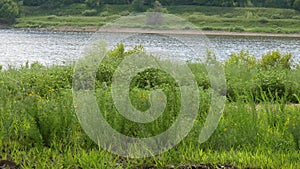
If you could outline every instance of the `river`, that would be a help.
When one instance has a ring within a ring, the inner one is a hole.
[[[182,61],[191,60],[196,60],[203,56],[209,50],[215,53],[217,59],[223,61],[230,56],[231,52],[238,52],[242,50],[248,50],[250,54],[259,58],[264,54],[277,49],[284,53],[288,52],[292,53],[295,60],[299,60],[300,56],[300,38],[278,37],[232,36],[220,36],[180,35],[171,35],[143,34],[121,33],[100,33],[96,34],[92,33],[60,32],[37,31],[6,29],[0,29],[0,65],[6,67],[9,65],[15,67],[23,65],[28,61],[30,63],[37,61],[45,65],[58,65],[67,64],[75,61],[84,56],[83,52],[85,47],[90,45],[96,39],[101,39],[105,40],[110,48],[120,42],[124,42],[128,49],[135,45],[142,44],[148,52],[160,55],[164,59],[170,59]]]

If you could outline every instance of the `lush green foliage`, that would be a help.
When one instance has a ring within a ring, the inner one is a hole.
[[[145,11],[144,0],[134,0],[132,3],[133,6],[135,11],[140,12],[144,12]]]
[[[293,4],[297,3],[298,0],[160,0],[163,6],[164,5],[168,6],[169,5],[199,5],[212,6],[233,7],[270,7],[291,8],[293,7]],[[57,3],[65,4],[80,3],[85,3],[90,7],[96,7],[100,5],[101,4],[130,4],[133,2],[138,1],[138,3],[143,3],[144,5],[151,6],[155,4],[155,0],[143,0],[145,1],[137,0],[113,0],[115,1],[107,0],[61,0]],[[24,5],[29,5],[33,6],[40,5],[47,3],[56,3],[58,2],[55,0],[24,0]]]
[[[93,9],[89,10],[86,10],[81,13],[85,16],[93,16],[97,15],[98,11],[97,13],[97,10]]]
[[[42,4],[46,2],[46,0],[23,0],[23,4],[25,5],[32,6],[37,6]]]
[[[98,6],[100,6],[101,0],[85,0],[86,5],[90,8],[100,7]]]
[[[211,92],[209,79],[203,63],[187,63],[195,75],[200,91],[201,105],[198,118],[192,131],[182,142],[173,149],[155,157],[140,159],[128,159],[119,157],[102,150],[88,138],[81,128],[75,115],[76,106],[73,105],[71,91],[73,71],[71,66],[54,66],[47,68],[37,63],[31,65],[27,64],[18,69],[11,68],[0,71],[0,144],[1,158],[12,160],[20,164],[22,168],[139,168],[152,166],[157,168],[207,163],[214,165],[229,163],[240,168],[300,168],[299,151],[300,107],[289,103],[299,103],[300,89],[300,67],[293,63],[289,54],[282,54],[278,51],[271,52],[262,57],[262,59],[257,59],[243,51],[231,56],[224,64],[227,79],[228,91],[228,99],[223,116],[216,131],[208,141],[200,145],[197,141],[199,133],[209,109]],[[154,89],[162,89],[167,96],[168,102],[163,117],[150,124],[138,124],[127,120],[119,114],[114,105],[111,94],[111,82],[113,73],[124,58],[133,53],[143,52],[144,50],[140,45],[129,51],[124,50],[124,45],[120,44],[117,48],[109,52],[99,67],[96,76],[96,88],[95,93],[102,113],[112,127],[126,135],[144,137],[156,135],[168,128],[172,125],[180,108],[180,94],[174,79],[165,73],[155,69],[149,69],[138,74],[132,81],[130,91],[131,101],[136,108],[143,111],[148,109],[150,105],[148,100],[150,92]]]
[[[16,17],[19,15],[19,8],[17,4],[17,3],[12,0],[0,0],[0,22],[1,24],[1,19],[5,22],[10,23],[14,22]]]
[[[215,7],[193,6],[171,6],[167,8],[170,13],[175,13],[180,16],[186,19],[200,28],[204,30],[220,30],[224,31],[247,32],[258,32],[281,33],[294,33],[299,32],[300,21],[298,20],[299,12],[289,9],[260,8],[227,8]]]
[[[293,6],[295,9],[300,11],[300,0],[295,0],[294,4],[293,5]]]
[[[174,14],[190,22],[202,30],[216,30],[240,32],[257,32],[280,33],[300,33],[300,12],[292,9],[259,8],[226,8],[218,7],[196,6],[165,6],[160,9],[164,12]],[[17,18],[17,24],[13,25],[16,27],[51,27],[68,26],[79,27],[92,26],[99,27],[111,22],[116,19],[120,18],[122,16],[126,16],[135,11],[131,5],[110,5],[104,4],[96,9],[88,9],[85,4],[77,4],[73,4],[53,9],[49,9],[42,7],[35,7],[21,6],[21,18]],[[181,25],[174,25],[170,24],[170,29],[185,29],[177,27]],[[150,7],[148,11],[154,11],[154,7]],[[137,21],[136,26],[140,26]]]
[[[278,51],[274,51],[263,56],[261,60],[257,60],[254,56],[250,56],[247,52],[242,52],[239,54],[233,54],[227,61],[225,66],[228,85],[228,97],[232,100],[238,100],[251,97],[254,102],[268,101],[275,102],[281,101],[285,103],[290,102],[298,102],[297,96],[299,95],[299,85],[297,85],[297,80],[299,80],[299,76],[296,74],[300,71],[298,69],[291,69],[292,64],[291,55],[289,54],[282,54]]]

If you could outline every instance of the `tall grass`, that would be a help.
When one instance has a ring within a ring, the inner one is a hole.
[[[59,66],[45,67],[37,63],[30,65],[25,65],[17,69],[13,68],[0,71],[0,143],[1,159],[6,159],[14,161],[20,164],[22,168],[132,168],[153,167],[157,168],[188,167],[207,164],[217,167],[218,164],[228,164],[241,168],[299,168],[300,111],[299,100],[299,66],[291,67],[291,59],[289,54],[282,54],[278,51],[274,51],[257,60],[246,52],[234,54],[223,64],[225,69],[228,87],[227,102],[224,114],[217,129],[209,140],[201,145],[197,141],[202,126],[210,106],[210,85],[204,65],[197,63],[188,63],[196,78],[200,91],[201,108],[198,113],[199,115],[191,132],[181,143],[169,151],[153,157],[140,159],[132,159],[119,157],[103,150],[90,140],[81,128],[75,115],[75,108],[72,102],[71,86],[73,73],[73,66]],[[153,69],[142,72],[132,81],[130,91],[131,101],[136,108],[143,111],[148,109],[150,105],[148,99],[151,90],[161,88],[168,97],[168,104],[162,117],[151,124],[140,124],[131,122],[120,115],[117,111],[112,100],[110,83],[113,73],[123,58],[134,52],[139,52],[143,48],[137,48],[126,52],[123,45],[119,45],[116,49],[110,52],[98,69],[96,80],[96,88],[95,92],[98,99],[99,107],[110,125],[118,131],[128,136],[141,137],[147,137],[159,134],[169,128],[175,119],[180,108],[180,94],[173,78],[163,72]]]

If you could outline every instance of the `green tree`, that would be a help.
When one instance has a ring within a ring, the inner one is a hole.
[[[86,3],[87,7],[92,8],[99,7],[101,4],[101,0],[85,0],[85,5]]]
[[[12,23],[16,20],[15,19],[19,14],[19,8],[17,3],[12,0],[0,0],[0,19],[3,19],[1,20],[7,23]]]
[[[23,0],[23,4],[27,6],[37,6],[41,5],[47,1],[47,0]],[[49,0],[50,1],[52,0]]]
[[[299,12],[300,10],[300,0],[295,0],[293,5],[294,9],[298,10]]]
[[[235,6],[244,7],[253,7],[254,5],[252,1],[253,0],[236,0],[232,3],[235,4],[237,5]]]
[[[206,4],[210,1],[208,0],[193,0],[193,3],[197,5],[208,5]]]
[[[134,0],[132,3],[134,10],[138,12],[144,12],[145,10],[144,2],[145,4],[144,0]]]
[[[148,14],[147,23],[149,25],[158,25],[162,23],[162,19],[163,19],[161,14],[164,10],[164,9],[160,2],[156,0],[153,5],[153,9],[149,10],[153,12],[154,13],[150,13]]]
[[[160,2],[156,0],[153,5],[154,7],[154,12],[163,12],[163,7]]]

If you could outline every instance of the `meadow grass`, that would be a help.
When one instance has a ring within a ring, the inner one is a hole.
[[[118,15],[114,15],[106,17],[96,17],[72,16],[59,16],[51,15],[49,16],[36,16],[21,18],[18,20],[20,23],[14,26],[17,28],[28,27],[42,27],[61,26],[72,26],[79,27],[88,26],[92,26],[99,27],[104,25],[108,22],[118,18],[120,17]]]
[[[264,8],[237,8],[229,7],[225,8],[221,7],[193,6],[166,6],[169,13],[183,18],[195,25],[200,29],[205,30],[232,31],[230,32],[250,32],[273,33],[300,33],[300,12],[292,9]],[[21,17],[17,19],[17,23],[13,27],[40,27],[63,26],[72,26],[76,27],[91,26],[100,27],[122,16],[126,16],[133,13],[133,8],[129,5],[104,5],[92,12],[88,10],[84,4],[71,4],[73,5],[60,7],[53,10],[48,9],[42,6],[40,7],[21,7]],[[88,13],[94,16],[82,16]],[[173,29],[172,24],[169,29]]]
[[[219,164],[229,164],[239,168],[300,168],[299,142],[300,134],[300,106],[291,105],[299,103],[299,66],[291,68],[289,54],[281,54],[278,50],[267,54],[258,60],[243,51],[233,55],[223,64],[225,71],[228,88],[227,101],[223,115],[216,130],[206,143],[199,144],[198,137],[210,105],[211,88],[204,65],[200,63],[187,63],[195,76],[200,90],[201,106],[194,127],[187,137],[172,149],[155,157],[136,159],[126,158],[111,154],[100,147],[90,140],[81,127],[75,113],[76,106],[73,105],[72,85],[73,73],[73,66],[57,66],[45,67],[37,63],[27,64],[19,68],[9,68],[0,72],[0,149],[1,153],[0,159],[8,159],[20,164],[22,168],[144,168],[148,167],[161,168],[188,168],[194,165],[209,164],[215,167]],[[151,90],[161,88],[167,95],[168,103],[162,118],[150,124],[142,124],[134,123],[121,116],[115,108],[111,93],[111,79],[119,63],[128,55],[135,52],[139,52],[143,48],[137,48],[126,52],[123,45],[119,45],[104,59],[97,72],[95,86],[95,95],[103,115],[112,127],[125,135],[137,137],[146,137],[159,134],[172,125],[178,114],[180,107],[180,93],[172,77],[155,69],[150,69],[139,74],[131,83],[130,94],[133,105],[140,110],[147,110],[150,106],[148,99]]]

